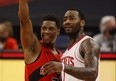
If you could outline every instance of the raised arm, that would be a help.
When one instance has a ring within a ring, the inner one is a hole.
[[[40,54],[41,48],[41,46],[39,42],[38,41],[37,37],[33,34],[33,30],[32,23],[29,16],[29,9],[27,0],[19,0],[19,12],[18,12],[20,23],[20,35],[21,41],[24,51],[25,60],[27,63],[31,63],[31,62],[35,61],[36,57],[37,59],[38,54]]]

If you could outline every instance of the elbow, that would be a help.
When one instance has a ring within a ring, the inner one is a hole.
[[[98,75],[98,74],[97,70],[93,69],[89,70],[91,71],[88,75],[87,73],[88,77],[85,78],[84,80],[91,81],[95,81]]]
[[[95,69],[93,69],[91,75],[90,79],[95,80],[96,80],[96,79],[98,75],[98,71]]]
[[[18,15],[19,19],[23,18],[23,14],[21,10],[19,8]]]
[[[19,10],[18,12],[18,16],[20,21],[23,21],[23,16],[21,12]]]
[[[25,14],[20,11],[18,11],[18,16],[20,21],[24,20],[25,16]]]

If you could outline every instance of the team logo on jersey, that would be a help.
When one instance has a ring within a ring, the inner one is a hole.
[[[71,66],[74,66],[74,61],[73,63],[74,59],[75,58],[68,56],[66,57],[65,57],[61,59],[64,64],[67,64]]]
[[[40,75],[45,75],[46,73],[44,71],[43,65],[40,69]]]

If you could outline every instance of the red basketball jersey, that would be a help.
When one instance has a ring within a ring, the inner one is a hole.
[[[52,51],[51,53],[51,50],[47,47],[43,45],[42,44],[42,49],[41,53],[38,57],[36,61],[30,64],[26,64],[25,67],[25,81],[59,81],[58,77],[59,79],[59,75],[57,73],[53,73],[49,75],[42,75],[41,73],[41,69],[44,64],[51,61],[60,61],[60,59],[62,55],[62,53],[58,50],[56,50],[60,53],[58,55],[54,55]]]

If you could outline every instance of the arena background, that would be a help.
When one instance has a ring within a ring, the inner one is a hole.
[[[116,4],[116,0],[29,0],[30,15],[33,25],[35,34],[37,35],[40,40],[39,30],[40,32],[40,21],[43,16],[47,14],[54,14],[58,16],[62,23],[63,16],[66,10],[72,8],[78,9],[82,11],[84,13],[86,20],[86,24],[85,29],[86,33],[92,36],[98,33],[99,33],[99,25],[101,17],[107,15],[112,15],[116,16],[116,9],[115,11]],[[17,38],[17,39],[20,44],[20,36],[19,30],[20,30],[19,26],[18,11],[18,0],[0,0],[0,22],[7,21],[11,21],[13,23],[14,33],[14,37]],[[63,35],[65,34],[63,30],[63,28],[61,28],[61,35]]]
[[[99,25],[101,17],[107,15],[112,15],[116,16],[116,9],[115,11],[116,5],[116,0],[29,0],[30,14],[31,19],[33,23],[34,31],[34,32],[40,40],[39,30],[40,32],[40,19],[45,15],[51,13],[49,14],[54,14],[58,16],[62,23],[62,20],[64,13],[67,9],[74,8],[76,8],[80,10],[85,13],[84,14],[86,19],[86,23],[85,30],[87,35],[93,36],[98,33],[99,33]],[[5,51],[0,51],[0,81],[24,81],[24,65],[23,52]],[[18,0],[0,0],[0,22],[9,21],[11,21],[13,24],[14,35],[13,35],[18,41],[20,48],[22,48],[21,44],[20,43],[20,34],[19,30],[20,30],[19,24],[18,13]],[[101,54],[100,71],[100,81],[116,81],[116,53],[103,53]],[[64,32],[63,28],[61,28],[61,34],[58,39],[57,42],[57,47],[63,51],[65,50],[68,45],[68,39]],[[59,40],[62,39],[62,41]],[[64,42],[65,40],[65,44]]]
[[[24,81],[24,73],[25,65],[23,57],[23,52],[1,52],[0,55],[0,81]],[[100,65],[99,69],[100,67],[100,81],[116,81],[116,53],[103,53],[99,56],[101,57]]]

